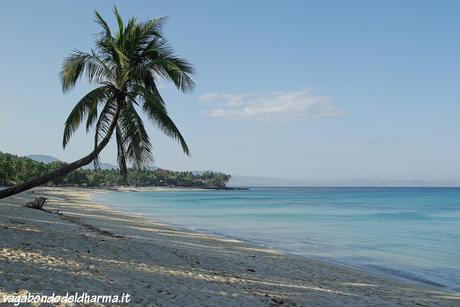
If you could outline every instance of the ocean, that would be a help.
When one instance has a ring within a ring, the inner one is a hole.
[[[400,277],[460,291],[460,188],[282,188],[251,188],[247,190],[196,190],[149,192],[110,192],[94,195],[94,200],[106,204],[115,209],[149,216],[166,223],[197,231],[236,238],[278,249],[282,251],[334,262],[366,270]]]

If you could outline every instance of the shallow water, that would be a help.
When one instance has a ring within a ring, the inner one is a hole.
[[[298,254],[337,262],[361,268],[460,290],[460,188],[252,188],[248,190],[208,191],[126,192],[111,192],[95,195],[95,200],[109,205],[114,208],[154,217],[168,223],[195,230],[235,237]]]

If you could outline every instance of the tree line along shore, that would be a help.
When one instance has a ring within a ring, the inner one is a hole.
[[[196,173],[189,171],[174,171],[162,169],[149,170],[145,168],[141,169],[137,169],[129,168],[126,179],[121,176],[118,169],[83,169],[81,168],[63,177],[56,178],[47,184],[49,186],[67,186],[90,187],[113,187],[125,185],[129,185],[143,187],[153,186],[168,187],[182,187],[212,189],[224,189],[231,176],[223,173],[209,171],[201,173]],[[0,152],[0,185],[7,186],[21,183],[59,168],[67,163],[56,161],[49,163],[38,162],[28,158]]]

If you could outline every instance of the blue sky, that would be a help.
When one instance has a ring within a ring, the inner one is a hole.
[[[50,154],[68,162],[90,152],[93,138],[82,130],[76,134],[65,151],[61,147],[63,124],[74,103],[91,87],[83,82],[68,95],[61,92],[58,75],[62,59],[73,49],[88,51],[93,47],[93,36],[99,29],[93,21],[95,8],[113,24],[112,6],[116,4],[124,17],[137,16],[140,20],[169,15],[165,32],[176,52],[193,63],[197,68],[196,89],[190,94],[180,94],[166,82],[159,84],[171,115],[185,135],[192,152],[192,158],[184,156],[175,142],[161,135],[152,124],[149,129],[154,146],[155,164],[165,168],[181,170],[212,169],[239,175],[267,176],[300,179],[405,179],[460,180],[460,2],[456,1],[111,1],[3,1],[0,10],[0,25],[3,41],[0,45],[0,150],[20,154]],[[102,155],[102,161],[116,162],[115,147],[109,146]]]

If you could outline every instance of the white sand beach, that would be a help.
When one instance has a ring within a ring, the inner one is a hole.
[[[235,240],[219,238],[174,228],[146,218],[114,211],[91,201],[90,194],[98,191],[73,188],[40,188],[0,201],[0,304],[4,295],[49,294],[54,293],[64,295],[68,292],[86,292],[100,295],[129,293],[132,299],[129,305],[148,306],[377,306],[460,306],[460,295],[422,284],[379,276],[349,268],[282,253]],[[53,211],[59,210],[62,215],[23,207],[21,205],[37,196],[49,197],[47,209]]]

